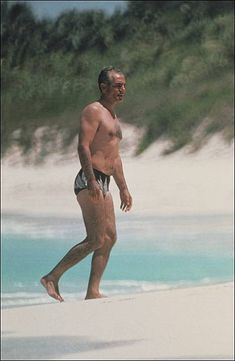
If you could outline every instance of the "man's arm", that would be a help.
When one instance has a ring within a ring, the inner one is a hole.
[[[78,153],[82,168],[84,172],[88,182],[88,188],[90,191],[90,195],[94,198],[99,197],[100,193],[100,188],[95,178],[93,170],[91,158],[90,145],[93,140],[97,130],[99,126],[99,114],[97,114],[97,110],[92,105],[88,105],[83,111],[82,113],[79,130]]]
[[[123,170],[122,162],[120,156],[119,156],[117,160],[115,162],[115,169],[113,175],[113,177],[119,189],[120,193],[121,204],[120,207],[123,211],[128,211],[131,209],[132,205],[132,198],[129,192],[125,179],[124,175]]]

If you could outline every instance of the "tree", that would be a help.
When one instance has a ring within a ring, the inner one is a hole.
[[[34,51],[32,37],[36,30],[36,22],[32,11],[30,7],[27,3],[17,3],[10,6],[4,4],[3,8],[4,10],[2,33],[1,33],[3,49],[2,50],[2,58],[8,58],[11,68],[22,64],[28,55],[33,55]]]

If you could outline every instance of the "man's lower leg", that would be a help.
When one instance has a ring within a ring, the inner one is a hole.
[[[99,290],[100,283],[101,279],[102,276],[108,261],[110,253],[110,250],[105,252],[103,252],[99,250],[98,250],[94,252],[92,259],[91,269],[88,286],[87,293],[85,299],[98,298],[99,298],[103,297]]]
[[[62,297],[60,296],[58,284],[59,280],[63,273],[76,264],[84,258],[93,251],[92,244],[86,239],[81,242],[70,249],[68,252],[54,268],[46,275],[42,277],[40,281],[47,291],[50,296],[61,301],[63,301]]]

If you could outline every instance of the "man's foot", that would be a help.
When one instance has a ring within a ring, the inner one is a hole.
[[[61,296],[59,292],[58,285],[54,281],[50,280],[46,277],[42,277],[40,281],[40,283],[44,286],[47,291],[48,295],[57,300],[61,302],[65,301],[64,300]]]
[[[85,300],[90,299],[103,298],[107,298],[107,296],[99,293],[90,293],[86,295]]]

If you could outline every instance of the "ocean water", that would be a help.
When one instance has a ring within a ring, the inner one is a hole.
[[[117,224],[118,240],[113,249],[101,282],[101,292],[110,297],[114,295],[127,294],[204,284],[211,284],[232,281],[234,272],[233,243],[233,215],[177,215],[142,217],[133,216],[129,213],[117,217]],[[2,283],[2,308],[57,302],[49,297],[39,281],[42,276],[50,271],[71,247],[83,240],[85,236],[85,229],[81,218],[32,217],[23,215],[6,214],[2,216]],[[84,299],[90,270],[91,254],[77,265],[67,271],[60,280],[60,292],[67,302]]]

